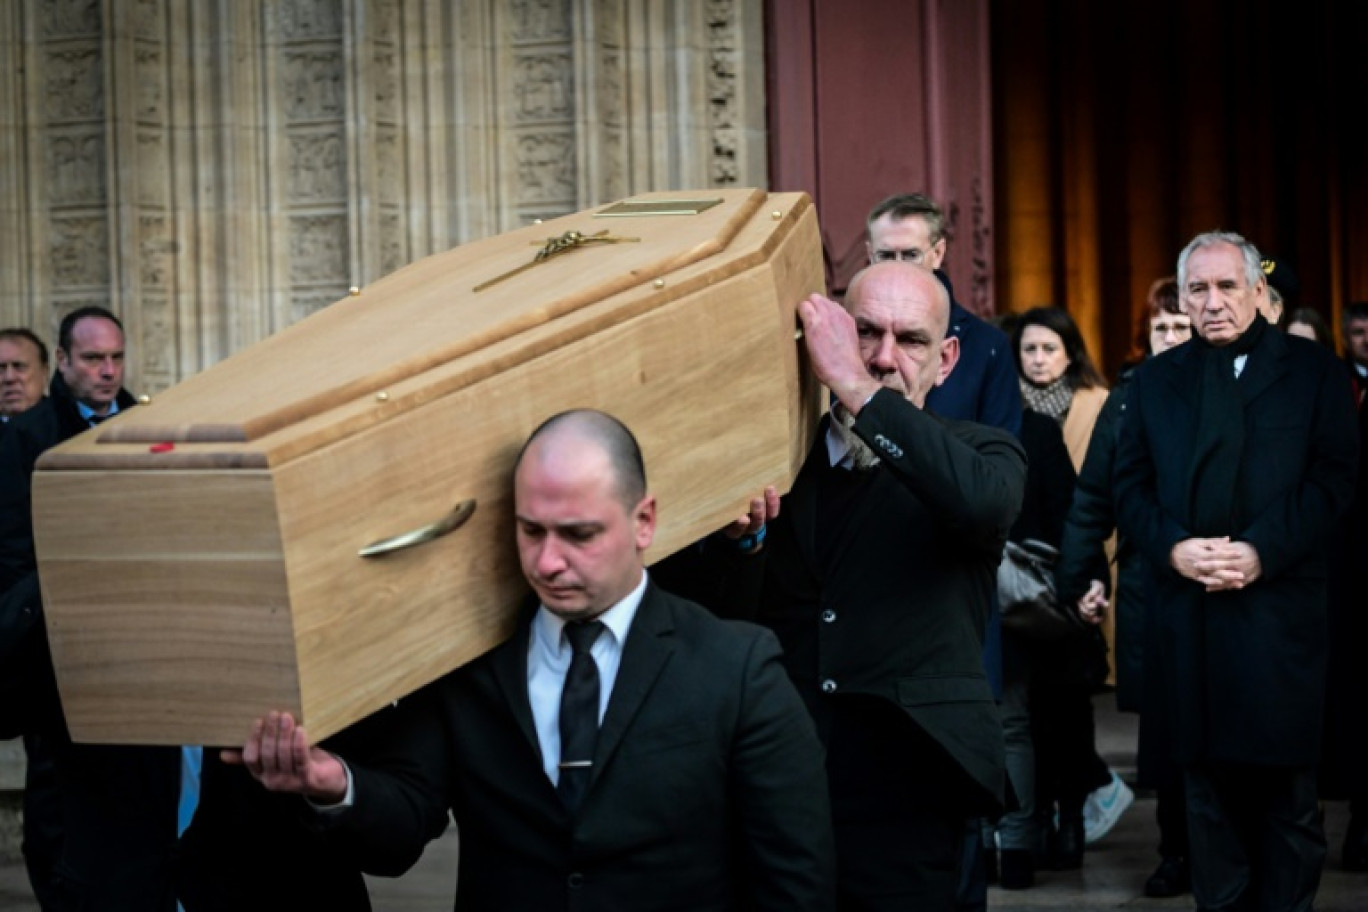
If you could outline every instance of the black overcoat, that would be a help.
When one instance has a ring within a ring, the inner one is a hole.
[[[1183,345],[1145,362],[1135,372],[1116,465],[1116,488],[1119,528],[1145,553],[1155,571],[1162,640],[1161,667],[1167,710],[1174,725],[1174,758],[1183,764],[1227,762],[1304,767],[1316,763],[1321,739],[1327,652],[1327,541],[1353,492],[1358,450],[1352,403],[1341,366],[1325,348],[1306,340],[1267,330],[1249,355],[1238,381],[1243,404],[1245,439],[1236,494],[1247,522],[1230,536],[1253,546],[1260,557],[1262,576],[1244,589],[1211,594],[1170,568],[1172,546],[1190,537],[1187,484],[1190,455],[1194,449],[1197,392],[1201,386],[1202,360],[1199,345]]]

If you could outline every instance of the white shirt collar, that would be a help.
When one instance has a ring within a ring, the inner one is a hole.
[[[829,463],[832,467],[843,466],[849,469],[853,464],[853,459],[851,455],[851,449],[847,443],[834,429],[834,424],[829,423],[826,434],[826,445]]]

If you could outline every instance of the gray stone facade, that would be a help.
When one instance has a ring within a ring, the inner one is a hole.
[[[82,304],[105,304],[121,316],[129,331],[129,388],[139,394],[161,390],[419,257],[545,218],[647,190],[766,185],[762,0],[8,0],[0,6],[0,325],[28,325],[52,343],[60,315]]]

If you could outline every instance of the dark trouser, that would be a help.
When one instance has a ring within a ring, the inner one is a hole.
[[[1181,781],[1163,784],[1156,791],[1156,819],[1160,833],[1159,853],[1162,858],[1190,858],[1187,817],[1187,804],[1184,787]]]
[[[842,912],[949,910],[953,909],[966,819],[972,811],[964,805],[963,774],[943,750],[898,708],[877,698],[842,697],[831,700],[827,760],[837,855],[838,909]]]
[[[54,884],[54,870],[62,852],[63,834],[63,811],[54,762],[41,737],[36,735],[25,735],[23,740],[26,756],[26,774],[23,801],[23,836],[22,849],[31,886],[41,909],[54,909],[57,901]]]
[[[1193,895],[1202,909],[1246,912],[1300,912],[1311,909],[1326,854],[1326,843],[1318,815],[1316,780],[1312,769],[1255,767],[1241,764],[1209,764],[1185,770]]]
[[[1111,782],[1111,771],[1096,752],[1091,680],[1096,677],[1097,647],[1086,637],[1079,635],[1036,645],[1033,655],[1029,697],[1031,733],[1035,755],[1035,807],[1041,815],[1047,816],[1057,802],[1061,816],[1078,816],[1089,793]]]

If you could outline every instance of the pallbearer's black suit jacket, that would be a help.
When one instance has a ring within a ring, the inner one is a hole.
[[[935,740],[965,775],[968,793],[952,798],[970,814],[1000,811],[1005,789],[1004,748],[1000,717],[982,665],[982,645],[1004,543],[1022,503],[1026,468],[1022,445],[1008,432],[971,422],[944,420],[909,403],[892,390],[881,390],[861,409],[854,430],[882,459],[838,525],[820,528],[818,499],[823,473],[830,472],[825,422],[791,491],[784,498],[763,550],[750,564],[761,577],[758,620],[778,632],[790,675],[819,718],[823,702],[852,694],[877,697],[898,708]],[[742,612],[745,606],[733,600],[726,613]]]
[[[400,704],[413,718],[382,764],[353,766],[356,803],[334,821],[370,873],[400,874],[444,826],[448,807],[454,812],[460,840],[457,910],[680,910],[832,910],[834,860],[822,750],[808,715],[779,663],[779,647],[770,633],[752,625],[724,621],[650,583],[633,622],[600,732],[592,782],[577,817],[566,812],[544,770],[528,696],[527,661],[531,611],[508,642]]]

